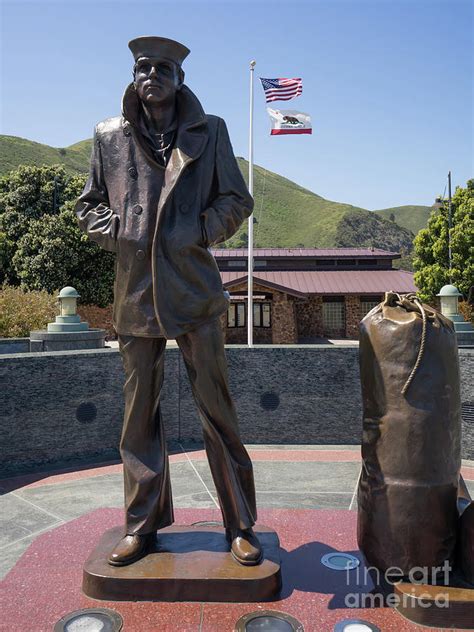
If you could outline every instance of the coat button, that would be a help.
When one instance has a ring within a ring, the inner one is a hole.
[[[142,250],[138,250],[136,253],[136,258],[141,261],[145,259],[145,252]]]
[[[186,213],[189,209],[189,208],[188,204],[184,203],[180,205],[180,210],[184,213]]]
[[[130,176],[132,179],[136,179],[138,174],[136,168],[134,167],[130,167],[128,170],[128,172]]]
[[[141,205],[137,204],[133,206],[133,212],[138,215],[140,215],[142,213],[143,209]]]

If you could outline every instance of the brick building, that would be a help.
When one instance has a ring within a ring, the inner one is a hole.
[[[287,344],[312,341],[317,338],[358,338],[358,322],[371,309],[382,300],[385,292],[391,290],[403,293],[416,291],[411,272],[393,269],[393,259],[401,258],[399,254],[376,249],[323,249],[254,249],[254,343]],[[223,322],[227,343],[247,343],[247,249],[217,249],[213,252],[220,270],[224,285],[231,297],[231,304]]]

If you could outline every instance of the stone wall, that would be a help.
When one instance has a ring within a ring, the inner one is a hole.
[[[272,327],[253,327],[253,338],[254,344],[272,344]],[[245,344],[247,344],[247,334],[245,340]]]
[[[323,322],[323,296],[313,295],[306,299],[296,298],[285,293],[255,284],[254,293],[271,293],[272,311],[272,325],[271,329],[259,328],[254,328],[254,343],[259,344],[293,344],[302,339],[308,338],[325,337]],[[358,340],[361,305],[359,296],[353,295],[346,295],[344,299],[345,305],[345,337]],[[247,328],[227,328],[225,319],[223,322],[226,344],[247,344]],[[243,294],[247,292],[246,284],[244,283],[231,289],[235,291],[239,291]]]
[[[242,328],[227,328],[227,312],[221,315],[221,324],[224,335],[224,339],[226,344],[245,344],[247,341],[247,331],[246,327]]]
[[[296,322],[295,305],[293,298],[283,293],[276,293],[273,295],[272,314],[272,344],[296,344],[298,340],[298,334]]]
[[[347,338],[355,339],[359,339],[359,325],[361,318],[361,306],[360,297],[355,295],[345,295],[345,307],[346,329],[346,334]]]
[[[316,296],[312,295],[307,299],[296,299],[295,302],[296,317],[298,336],[300,338],[322,337],[323,333],[322,310],[322,296]]]
[[[0,354],[28,353],[30,350],[30,339],[27,337],[17,337],[15,338],[0,338]]]
[[[229,328],[225,325],[224,330],[226,344],[247,344],[248,335],[247,331],[247,327]],[[272,332],[271,328],[253,327],[253,339],[255,344],[272,344]]]
[[[16,354],[0,356],[0,475],[10,475],[30,470],[39,470],[117,458],[123,411],[123,371],[119,352],[113,348],[94,351]],[[361,439],[361,403],[357,347],[337,347],[329,345],[285,347],[264,346],[251,348],[227,347],[230,385],[239,416],[242,437],[246,443],[279,444],[359,444]],[[168,438],[177,441],[200,441],[203,436],[179,348],[167,348],[162,408]],[[474,458],[474,350],[459,349],[463,420],[463,458]]]

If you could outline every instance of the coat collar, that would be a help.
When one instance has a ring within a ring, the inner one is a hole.
[[[182,89],[176,95],[178,127],[176,139],[170,163],[173,159],[173,155],[176,151],[187,162],[195,160],[203,153],[208,137],[208,126],[204,111],[198,99],[187,86],[183,85]],[[154,164],[158,165],[140,131],[140,120],[141,104],[132,82],[126,89],[122,101],[123,125],[125,130],[130,125],[137,140],[147,156]]]

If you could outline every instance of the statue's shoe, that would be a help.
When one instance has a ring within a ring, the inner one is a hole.
[[[252,528],[244,529],[226,529],[226,536],[231,546],[231,553],[233,558],[242,565],[252,566],[261,563],[263,556],[262,548],[260,543]]]
[[[132,563],[144,557],[150,550],[156,539],[156,532],[145,534],[128,534],[123,537],[115,547],[108,558],[108,564],[115,566],[124,566]]]

